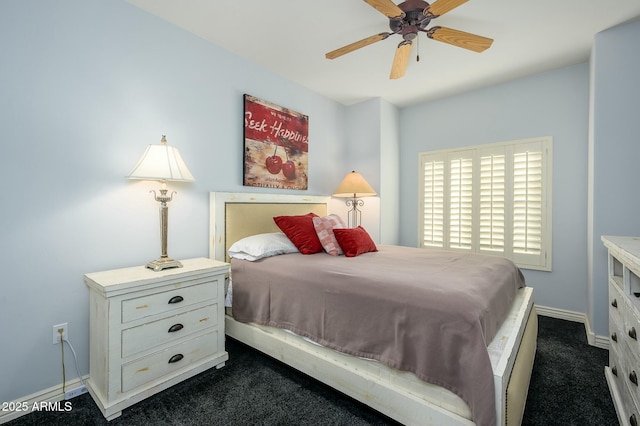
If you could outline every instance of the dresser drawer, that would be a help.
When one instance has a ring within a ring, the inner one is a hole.
[[[639,411],[637,405],[632,401],[627,400],[629,399],[624,399],[626,418],[629,422],[629,425],[634,426],[640,425],[640,416]]]
[[[625,378],[627,368],[625,366],[618,351],[618,347],[611,344],[609,352],[609,366],[614,379],[615,384],[618,390],[621,392],[624,390],[626,391],[626,376]]]
[[[122,368],[122,392],[128,392],[135,388],[184,368],[188,367],[193,363],[201,359],[214,355],[219,352],[218,343],[218,332],[215,331],[174,346],[123,365]]]
[[[637,391],[637,386],[634,385],[627,380],[626,384],[626,388],[621,388],[625,390],[621,394],[624,411],[624,416],[629,423],[631,424],[633,417],[635,419],[636,425],[640,425],[640,416],[638,408],[638,402],[635,396]]]
[[[615,321],[616,323],[621,324],[623,323],[623,312],[628,309],[626,305],[625,299],[621,291],[618,286],[609,282],[609,311],[611,319]]]
[[[625,340],[626,340],[629,346],[631,353],[636,354],[640,354],[640,322],[633,309],[628,308],[623,311],[624,332],[623,330]]]
[[[617,407],[623,411],[618,414],[627,422],[622,421],[624,425],[630,425],[632,421],[631,419],[634,418],[636,422],[636,425],[640,425],[640,418],[637,407],[631,396],[631,392],[626,384],[622,382],[622,387],[618,388],[619,393],[621,401],[621,406]]]
[[[622,351],[622,348],[625,343],[626,338],[625,335],[625,331],[624,322],[615,322],[610,315],[609,328],[609,335],[610,349],[614,349],[619,355]]]
[[[159,346],[201,330],[217,326],[218,308],[218,304],[213,304],[196,310],[176,315],[122,331],[122,357],[125,358],[150,349]]]
[[[628,392],[631,396],[630,401],[632,399],[637,406],[640,399],[640,364],[636,358],[635,354],[630,353],[629,348],[622,345],[622,352],[620,355],[619,362],[623,367],[623,373],[622,377],[628,389]]]
[[[217,285],[211,283],[211,281],[205,281],[199,284],[175,289],[175,285],[167,286],[167,290],[149,295],[128,299],[122,301],[122,323],[125,323],[153,315],[165,313],[196,303],[208,300],[214,300],[217,296]]]

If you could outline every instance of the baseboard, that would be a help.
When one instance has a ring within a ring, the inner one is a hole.
[[[585,313],[583,313],[555,308],[547,307],[536,305],[536,310],[539,315],[581,323],[585,325],[586,334],[589,345],[604,349],[609,349],[609,340],[608,336],[599,336],[594,333],[589,322],[588,318]]]
[[[0,425],[35,411],[69,411],[73,409],[73,404],[72,400],[64,401],[64,393],[62,384],[49,388],[10,402],[2,402],[3,405],[0,411]],[[67,390],[73,389],[83,384],[80,379],[77,378],[66,383],[65,388]],[[89,376],[82,377],[85,381]]]

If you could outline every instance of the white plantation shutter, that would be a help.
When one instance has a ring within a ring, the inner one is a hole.
[[[533,261],[542,254],[543,246],[543,178],[544,174],[543,163],[543,153],[539,143],[519,145],[514,153],[514,176],[513,227],[513,243],[514,259],[527,263]]]
[[[422,196],[423,231],[422,246],[443,247],[444,237],[444,161],[433,158],[426,161],[422,162],[422,170],[424,178]]]
[[[479,251],[505,252],[505,191],[506,165],[504,149],[500,149],[498,152],[481,154],[480,161],[480,184],[479,209]]]
[[[472,157],[464,157],[451,158],[449,162],[450,166],[449,203],[448,202],[449,211],[449,248],[468,250],[472,249],[473,194],[473,161]]]
[[[420,195],[420,203],[422,215],[421,238],[421,247],[438,247],[446,249],[495,255],[510,258],[522,268],[551,270],[551,202],[552,138],[546,137],[453,150],[419,154],[423,180]]]

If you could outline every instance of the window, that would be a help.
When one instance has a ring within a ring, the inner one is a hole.
[[[420,246],[508,257],[523,268],[551,271],[551,205],[552,137],[545,137],[451,150],[423,153],[419,155],[422,181],[420,185]]]

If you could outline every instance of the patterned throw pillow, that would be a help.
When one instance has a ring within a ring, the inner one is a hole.
[[[329,254],[335,256],[344,254],[343,253],[334,235],[333,229],[338,229],[345,228],[345,225],[342,219],[338,215],[333,214],[323,217],[313,217],[313,224],[318,237],[325,251]]]

